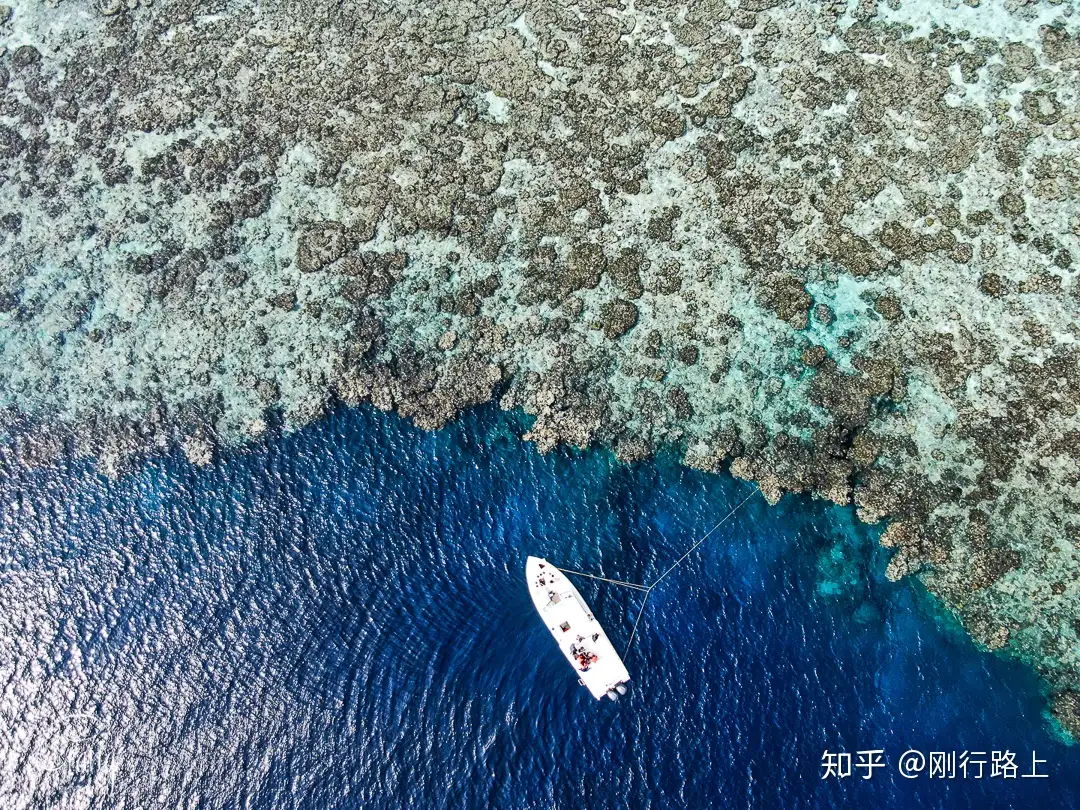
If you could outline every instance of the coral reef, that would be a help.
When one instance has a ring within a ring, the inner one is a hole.
[[[1068,3],[736,0],[484,4],[481,0],[337,4],[324,0],[107,2],[15,0],[0,17],[0,396],[8,455],[34,464],[72,443],[114,473],[134,457],[177,442],[196,464],[211,460],[215,444],[259,436],[273,407],[293,426],[315,419],[333,398],[396,410],[429,429],[490,398],[536,416],[527,437],[539,446],[606,444],[628,462],[674,443],[692,466],[754,478],[770,501],[796,491],[856,505],[864,521],[889,521],[881,542],[896,549],[889,576],[919,575],[982,644],[1024,657],[1050,681],[1061,725],[1076,732],[1080,669],[1080,285],[1080,28]]]

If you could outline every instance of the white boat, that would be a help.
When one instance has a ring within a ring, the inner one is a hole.
[[[563,573],[544,559],[529,556],[526,565],[526,576],[533,602],[564,655],[577,673],[579,680],[597,700],[606,696],[613,700],[627,691],[626,684],[630,679],[627,669],[599,623],[575,587]]]

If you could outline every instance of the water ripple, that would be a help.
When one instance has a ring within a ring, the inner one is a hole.
[[[563,564],[641,583],[655,577],[748,491],[745,483],[683,469],[666,459],[625,469],[603,453],[539,455],[508,437],[515,417],[485,408],[437,435],[420,433],[395,418],[363,409],[337,412],[315,426],[198,471],[176,455],[112,483],[81,462],[46,470],[0,469],[0,801],[4,808],[430,808],[647,808],[912,806],[975,807],[990,801],[1024,805],[1053,792],[1053,806],[1080,805],[1080,753],[1054,742],[1043,723],[1038,685],[1022,667],[980,653],[946,624],[918,588],[883,581],[884,554],[848,511],[792,498],[773,510],[754,500],[653,593],[628,662],[635,682],[620,703],[594,702],[579,686],[536,617],[521,581],[525,554],[538,553]],[[887,747],[894,754],[918,746],[1036,748],[1056,769],[1050,784],[936,784],[883,777],[874,783],[822,783],[818,766],[823,748]],[[580,587],[619,645],[625,642],[642,595],[586,582]]]

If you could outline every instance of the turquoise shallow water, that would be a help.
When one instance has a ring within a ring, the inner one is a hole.
[[[1024,666],[978,651],[917,585],[884,581],[885,553],[849,510],[790,496],[773,509],[756,497],[653,593],[628,662],[635,683],[619,703],[595,702],[580,688],[534,613],[522,580],[525,555],[640,582],[653,578],[749,491],[747,483],[681,468],[670,458],[624,468],[604,452],[539,454],[518,439],[519,418],[486,407],[430,435],[371,409],[340,410],[311,426],[196,470],[176,453],[112,483],[83,461],[40,471],[0,469],[0,744],[0,804],[12,808],[365,808],[1072,807],[1080,805],[1080,750],[1057,742],[1043,717],[1040,684]],[[1012,750],[1024,773],[1035,750],[1049,779],[903,779],[897,761],[909,747],[923,751]],[[641,597],[625,589],[582,583],[581,589],[619,647],[628,634]],[[870,778],[822,779],[822,752],[884,748],[887,765]]]

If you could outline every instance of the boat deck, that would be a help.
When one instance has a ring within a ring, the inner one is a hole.
[[[526,566],[526,574],[534,604],[564,655],[574,668],[579,678],[595,698],[600,699],[630,679],[624,664],[589,607],[566,576],[547,561],[536,557],[529,557]]]

